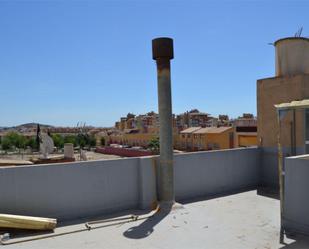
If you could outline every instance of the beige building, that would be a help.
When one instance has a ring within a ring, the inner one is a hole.
[[[193,132],[197,131],[198,130],[202,128],[200,127],[190,127],[180,132],[177,138],[176,143],[176,147],[177,149],[189,151],[192,150],[193,146]]]
[[[235,130],[234,139],[234,146],[237,147],[243,147],[256,146],[258,145],[257,132],[257,120],[253,115],[245,114],[244,113],[243,117],[239,117],[238,119],[234,120],[233,125]]]
[[[262,149],[264,159],[262,160],[263,168],[262,173],[263,185],[270,187],[278,187],[278,163],[277,159],[278,155],[278,137],[279,129],[277,113],[274,105],[277,104],[289,102],[296,100],[309,99],[309,39],[297,37],[290,37],[279,40],[275,42],[276,56],[276,73],[275,77],[261,79],[257,81],[257,101],[258,133],[258,141],[259,145]],[[295,154],[309,153],[306,149],[306,128],[309,124],[306,120],[309,120],[307,112],[300,109],[299,111],[289,112],[281,117],[281,143],[283,147],[284,156],[297,155]]]
[[[178,131],[179,129],[180,131],[190,127],[194,127],[207,126],[208,122],[213,118],[207,113],[200,112],[198,109],[193,109],[182,114],[176,115],[174,119],[175,125],[174,123],[173,127],[177,127]]]
[[[176,148],[181,150],[192,151],[211,150],[228,149],[234,147],[233,134],[233,127],[204,127],[206,128],[198,127],[191,127],[180,132],[176,145]]]

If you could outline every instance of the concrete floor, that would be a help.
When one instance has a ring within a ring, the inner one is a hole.
[[[48,248],[82,249],[95,248],[154,248],[158,249],[179,248],[188,248],[193,249],[197,248],[220,249],[268,249],[273,248],[280,249],[304,249],[309,248],[309,242],[304,238],[296,240],[285,239],[285,244],[279,244],[279,201],[269,198],[256,195],[256,191],[248,192],[217,198],[184,204],[183,208],[174,210],[167,215],[163,214],[157,215],[150,218],[133,222],[123,224],[119,224],[98,229],[52,238],[7,246],[9,248],[37,249]],[[55,233],[83,228],[83,224],[78,224],[58,228]]]

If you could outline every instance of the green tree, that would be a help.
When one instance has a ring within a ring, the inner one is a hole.
[[[27,140],[25,136],[21,135],[19,135],[17,139],[16,145],[15,146],[20,149],[22,148],[24,149],[26,148],[26,144]]]
[[[55,147],[57,147],[59,149],[64,147],[64,139],[61,135],[57,134],[52,134],[51,136],[53,140]]]
[[[37,143],[35,137],[30,137],[32,138],[27,138],[26,141],[25,145],[26,147],[30,147],[31,149],[35,149],[35,150],[39,149],[37,147]]]
[[[88,141],[88,135],[80,134],[78,134],[77,137],[77,144],[82,148],[83,148],[87,145]]]
[[[151,139],[148,145],[148,147],[152,152],[157,154],[158,152],[159,154],[160,148],[159,138],[157,137],[155,137]]]
[[[96,145],[96,140],[95,136],[90,136],[89,141],[89,146],[91,147],[95,147]]]
[[[75,147],[78,145],[77,140],[77,136],[73,135],[67,135],[69,136],[65,136],[64,139],[64,143],[72,143],[74,146]]]
[[[1,145],[2,149],[6,151],[7,150],[11,149],[12,147],[12,145],[9,139],[5,137],[2,139]]]
[[[26,137],[18,133],[13,131],[14,132],[9,132],[3,139],[2,143],[2,147],[4,150],[8,150],[13,148],[13,147],[21,149],[21,148],[25,148],[26,144]]]
[[[90,148],[91,147],[97,146],[96,145],[96,140],[94,136],[90,136],[89,134],[78,134],[77,139],[77,144],[82,148],[84,148],[86,146]]]
[[[20,138],[19,137],[20,135],[16,132],[10,132],[4,137],[7,139],[8,139],[11,149],[13,146],[18,147]]]

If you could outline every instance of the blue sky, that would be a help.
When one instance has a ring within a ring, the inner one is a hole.
[[[180,113],[193,108],[197,108],[213,115],[227,114],[234,118],[245,112],[256,113],[256,79],[274,76],[274,47],[267,44],[279,38],[293,35],[300,27],[304,27],[303,36],[309,36],[309,2],[303,1],[72,1],[0,1],[0,126],[6,126],[29,122],[37,122],[55,125],[75,125],[80,121],[97,126],[111,126],[119,117],[131,112],[138,114],[157,109],[156,67],[151,55],[151,40],[156,37],[165,36],[174,38],[174,50],[175,58],[172,62],[172,81],[173,113]]]

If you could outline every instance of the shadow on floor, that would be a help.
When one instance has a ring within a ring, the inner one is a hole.
[[[52,234],[55,232],[52,230],[43,231],[33,230],[20,229],[6,228],[2,228],[0,229],[0,233],[1,235],[5,234],[9,234],[10,239],[16,239],[30,237],[41,235],[47,235]]]
[[[279,200],[280,196],[279,194],[279,190],[274,188],[264,187],[258,187],[257,190],[257,194],[262,196],[270,198]]]
[[[134,226],[126,230],[123,234],[126,237],[132,239],[141,239],[147,237],[153,233],[154,229],[154,227],[162,221],[171,211],[171,206],[166,206],[166,207],[159,209],[155,214],[148,218],[138,226]]]
[[[68,220],[64,220],[60,221],[57,225],[57,227],[63,227],[67,226],[76,225],[99,220],[112,219],[121,217],[125,216],[138,215],[143,215],[147,214],[152,210],[145,210],[133,209],[129,209],[131,210],[126,210],[117,212],[113,212],[102,215],[88,216],[89,217],[77,218]]]
[[[64,227],[85,224],[85,223],[94,221],[112,219],[116,219],[120,217],[129,217],[133,215],[143,215],[148,214],[150,210],[125,210],[125,211],[102,215],[91,216],[83,218],[79,218],[62,221],[58,221],[58,223],[55,231],[51,230],[44,231],[36,230],[17,229],[9,228],[0,228],[0,235],[3,234],[9,234],[10,239],[15,239],[28,238],[36,236],[47,235],[57,234],[57,229]],[[112,224],[112,222],[109,223]]]
[[[177,199],[176,201],[182,204],[186,204],[196,202],[209,200],[218,198],[225,197],[232,195],[238,194],[251,191],[257,190],[257,188],[255,187],[247,187],[245,188],[239,189],[235,191],[227,191],[219,194],[215,194],[211,195],[194,197],[193,198]]]

